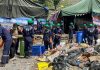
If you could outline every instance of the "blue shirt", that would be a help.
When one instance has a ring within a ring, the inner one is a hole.
[[[27,25],[23,27],[23,36],[25,37],[29,36],[33,38],[34,30],[32,26],[28,25]]]

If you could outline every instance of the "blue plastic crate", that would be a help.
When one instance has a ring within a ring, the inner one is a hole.
[[[42,55],[45,51],[45,46],[41,46],[40,45],[36,46],[32,46],[32,56],[38,56]]]

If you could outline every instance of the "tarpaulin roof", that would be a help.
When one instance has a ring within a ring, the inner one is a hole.
[[[88,13],[100,13],[100,0],[81,0],[80,2],[76,4],[65,8],[61,10],[62,17],[63,16],[69,16],[76,15],[80,15]]]
[[[0,17],[5,17],[9,18],[7,17],[11,18],[22,17],[29,17],[33,16],[38,17],[47,17],[48,10],[46,8],[39,5],[30,1],[31,0],[0,0]]]

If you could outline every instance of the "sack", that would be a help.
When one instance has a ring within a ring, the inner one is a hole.
[[[89,46],[89,45],[85,43],[81,43],[80,46],[80,47],[84,48],[88,48]]]
[[[95,51],[93,47],[90,47],[85,50],[89,53],[93,53]]]
[[[2,48],[4,43],[3,42],[2,38],[0,38],[0,48]]]
[[[89,57],[90,61],[100,61],[100,56],[91,56]]]

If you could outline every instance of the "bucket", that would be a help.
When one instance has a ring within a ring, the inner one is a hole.
[[[47,62],[39,62],[38,64],[37,62],[38,68],[38,70],[47,70],[49,63]]]

